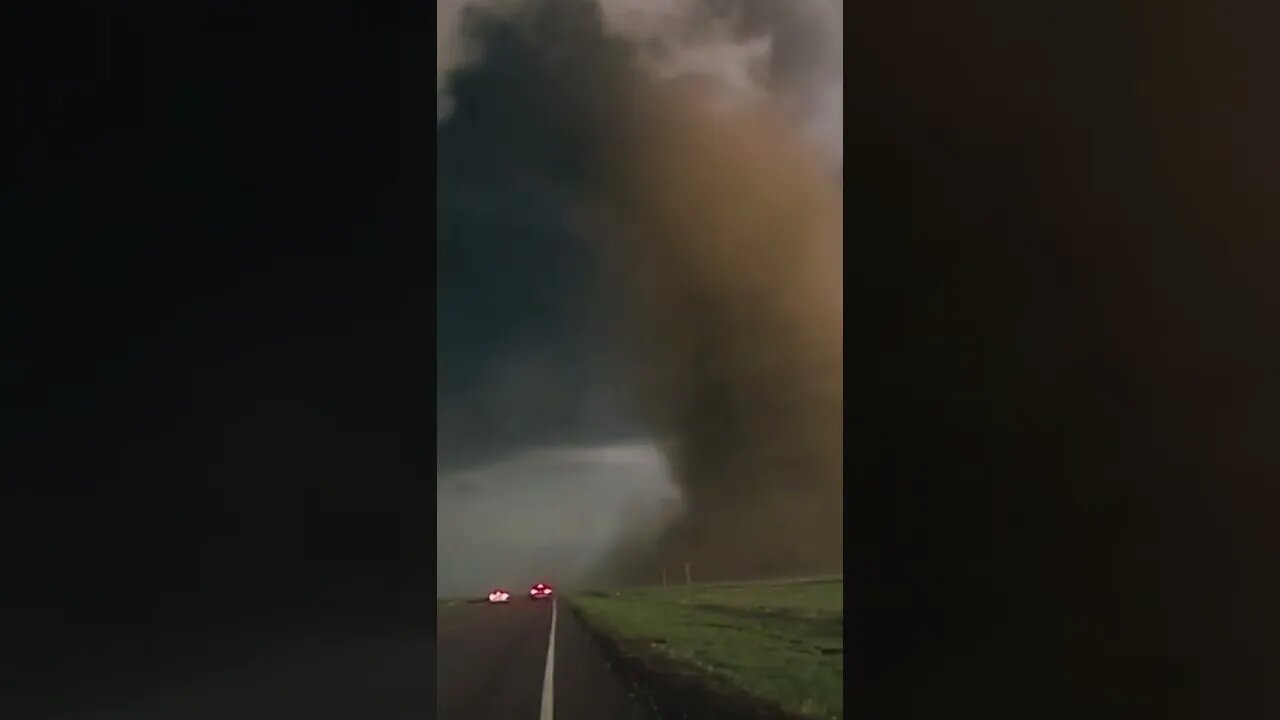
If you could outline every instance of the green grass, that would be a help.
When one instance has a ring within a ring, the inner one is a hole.
[[[657,587],[614,592],[585,592],[568,597],[592,626],[616,638],[624,651],[646,661],[700,677],[719,689],[775,701],[791,712],[813,718],[843,718],[843,579],[801,582],[724,584]]]

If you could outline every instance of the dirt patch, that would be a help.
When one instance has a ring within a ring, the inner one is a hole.
[[[728,720],[811,720],[804,716],[788,712],[776,703],[719,687],[708,679],[695,676],[673,661],[623,645],[609,634],[595,627],[578,609],[570,604],[570,609],[631,691],[646,701],[652,711],[664,720],[702,720],[709,718]]]

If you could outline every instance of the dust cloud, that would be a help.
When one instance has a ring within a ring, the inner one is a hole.
[[[705,579],[839,570],[842,563],[843,463],[843,384],[842,207],[838,189],[821,163],[785,124],[761,108],[725,108],[714,103],[714,95],[690,86],[651,86],[629,120],[634,139],[622,144],[595,200],[609,219],[606,268],[621,296],[619,333],[638,411],[665,445],[684,499],[684,514],[648,557],[631,561],[676,567],[689,560]]]

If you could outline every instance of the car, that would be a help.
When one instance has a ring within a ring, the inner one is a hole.
[[[510,595],[505,589],[495,589],[488,594],[488,601],[490,604],[509,603]]]
[[[529,593],[530,598],[534,600],[543,599],[548,599],[553,595],[553,590],[550,586],[543,583],[538,583],[530,588]]]

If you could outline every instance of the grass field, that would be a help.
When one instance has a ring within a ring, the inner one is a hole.
[[[790,713],[813,718],[843,718],[843,579],[820,580],[656,587],[614,592],[587,592],[570,595],[567,600],[576,606],[590,625],[614,638],[625,652],[648,664],[659,663],[678,672],[699,677],[720,691],[777,702]]]

